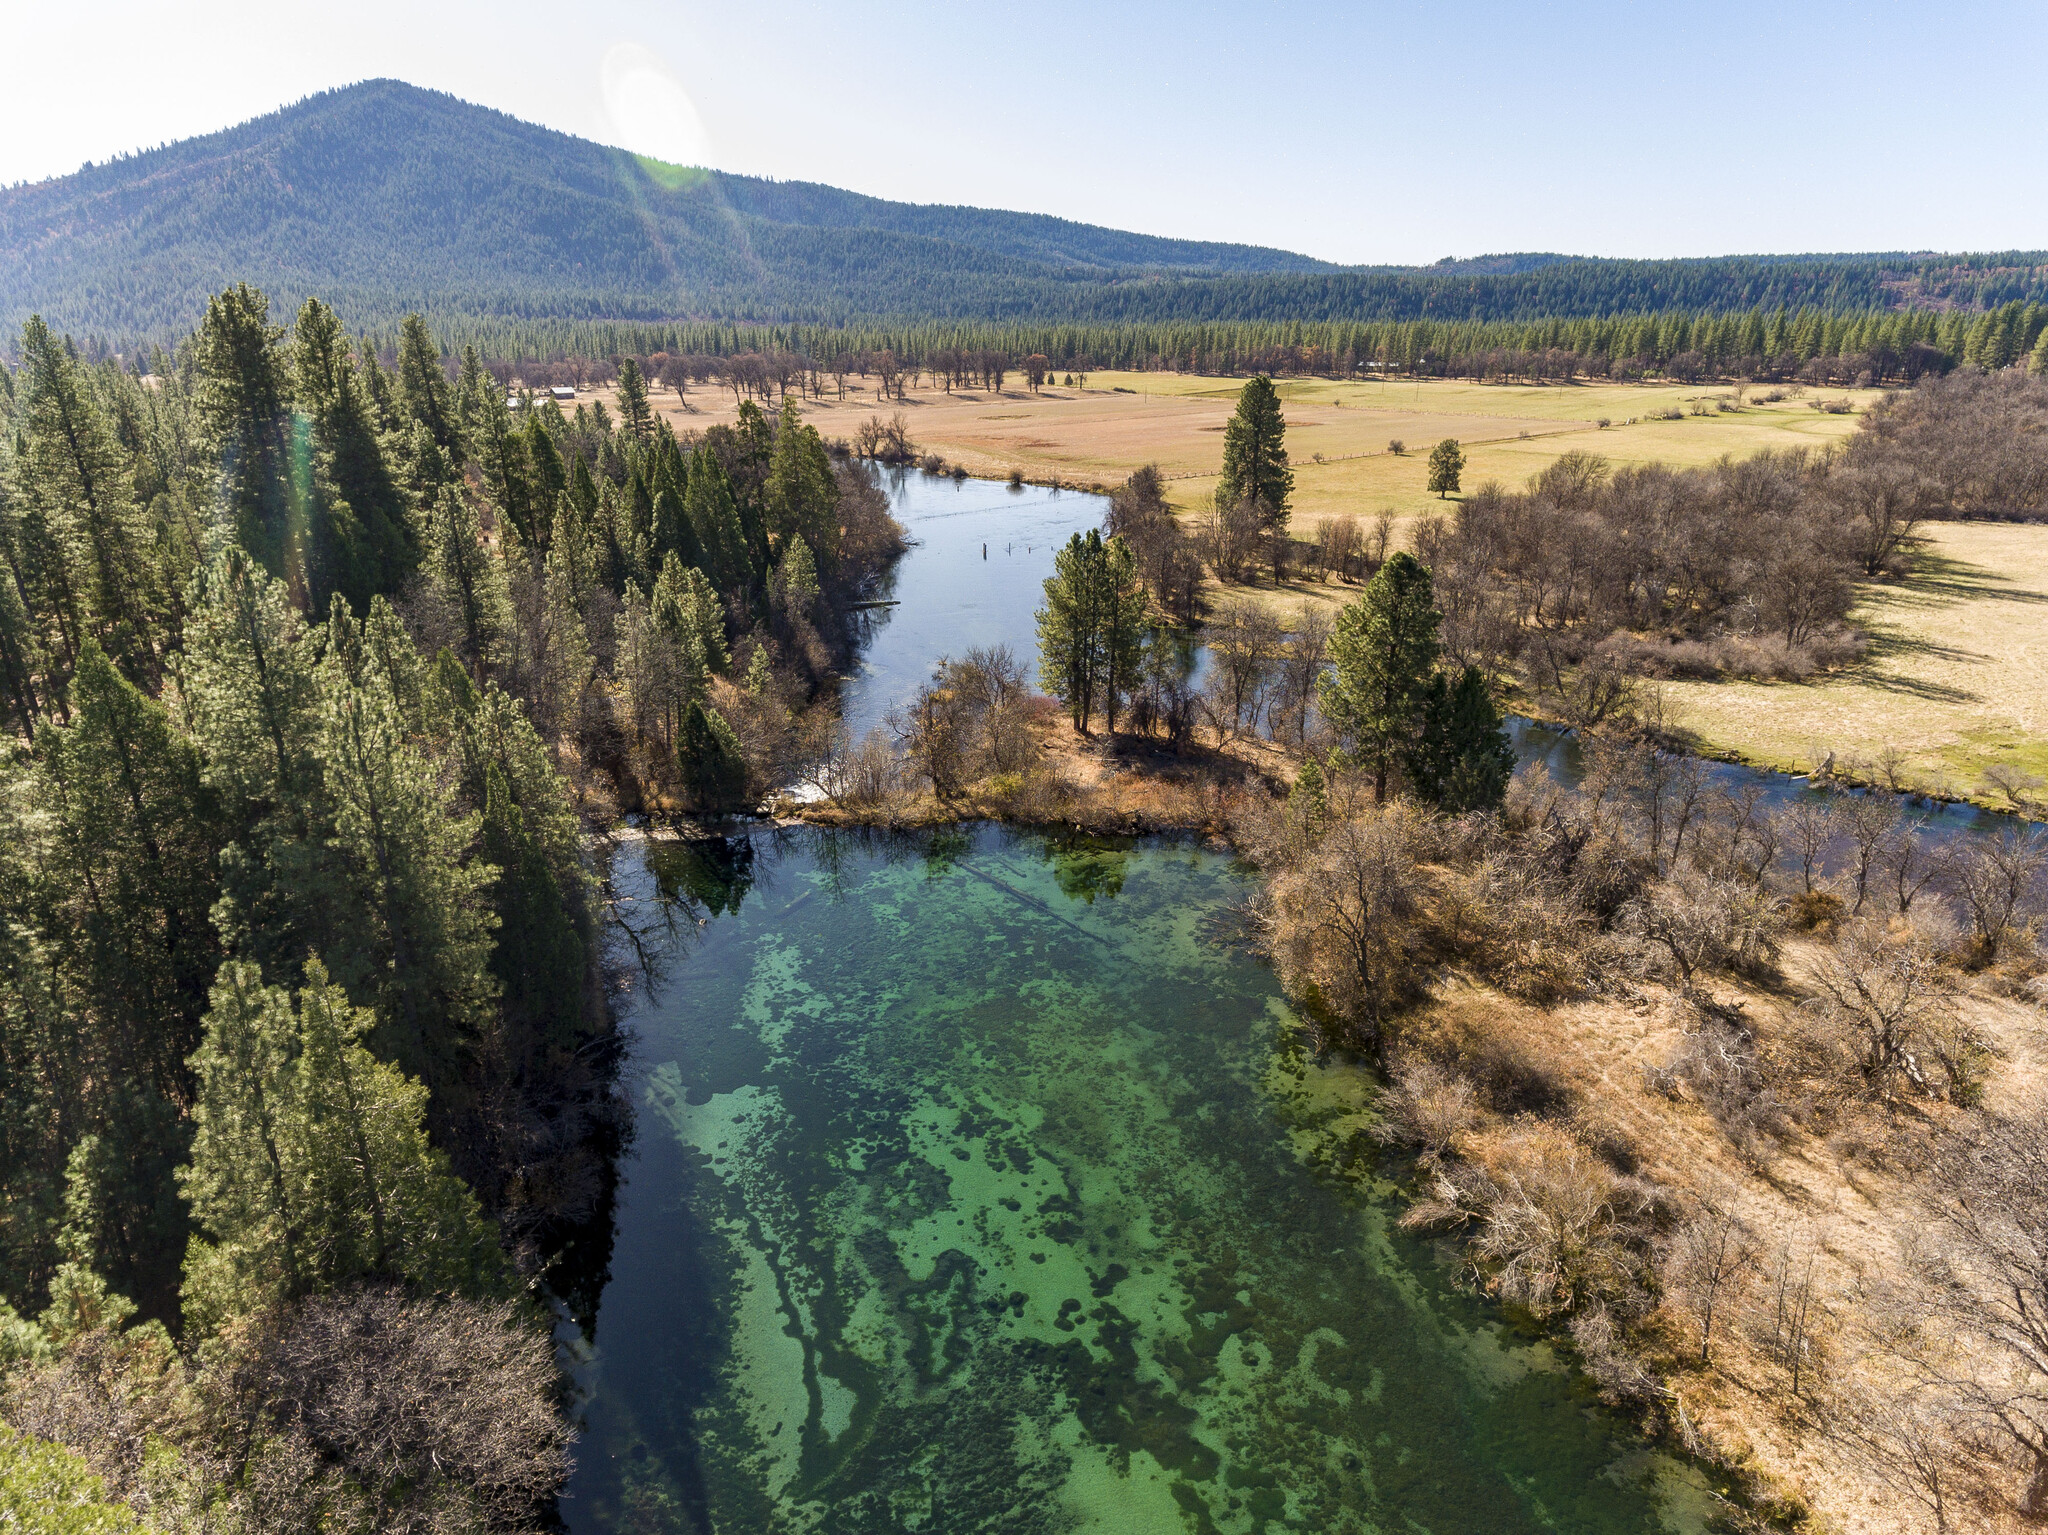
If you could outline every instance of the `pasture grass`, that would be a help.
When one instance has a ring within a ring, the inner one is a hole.
[[[1868,658],[1851,669],[1804,683],[1678,682],[1664,684],[1667,707],[1702,748],[1785,770],[1805,771],[1832,751],[1841,766],[1897,746],[1915,787],[1990,800],[1981,777],[1993,765],[2048,777],[2048,527],[1953,522],[1930,526],[1911,578],[1865,586],[1854,618],[1874,639]],[[1855,414],[1829,415],[1811,409],[1811,398],[1714,411],[1726,385],[1481,385],[1457,382],[1280,380],[1297,486],[1293,527],[1308,537],[1321,517],[1396,512],[1397,528],[1450,505],[1426,491],[1428,448],[1447,435],[1465,444],[1467,489],[1492,480],[1517,487],[1571,448],[1597,452],[1617,465],[1658,462],[1688,467],[1773,447],[1821,446],[1852,434],[1877,391],[1819,391],[1852,399]],[[1107,488],[1144,463],[1159,463],[1172,501],[1186,512],[1205,507],[1242,380],[1171,374],[1095,372],[1085,390],[1054,385],[1035,397],[1019,383],[1001,392],[916,390],[900,404],[866,392],[802,406],[805,416],[828,437],[848,437],[866,416],[903,410],[917,443],[980,476],[1000,479],[1015,467],[1031,479]],[[1357,588],[1303,579],[1235,591],[1298,613],[1301,602],[1337,606],[1355,597]],[[698,387],[685,414],[666,390],[655,401],[681,431],[733,419],[732,395]],[[1713,414],[1651,421],[1652,410],[1690,407],[1704,400]],[[1410,450],[1397,458],[1385,449],[1398,436]]]
[[[1662,685],[1678,727],[1709,749],[1788,771],[1806,771],[1829,754],[1863,777],[1888,745],[1903,754],[1905,778],[1912,787],[1996,804],[2001,797],[1982,783],[1985,769],[1999,766],[2048,778],[2048,526],[1993,523],[1930,524],[1912,575],[1903,581],[1867,583],[1852,617],[1873,639],[1868,657],[1852,668],[1804,683],[1675,682]]]

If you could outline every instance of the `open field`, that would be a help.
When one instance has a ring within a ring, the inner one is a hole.
[[[1802,772],[1834,752],[1838,768],[1873,762],[1888,745],[1904,753],[1904,780],[1916,787],[1993,801],[1981,779],[1994,764],[2048,778],[2048,526],[1930,524],[1918,573],[1904,582],[1870,584],[1855,616],[1875,641],[1864,663],[1809,683],[1683,682],[1663,685],[1673,719],[1703,750]],[[1320,516],[1392,509],[1404,521],[1442,504],[1425,490],[1427,447],[1447,435],[1466,445],[1468,488],[1492,479],[1518,485],[1570,448],[1592,449],[1613,461],[1701,464],[1770,447],[1822,444],[1851,434],[1874,391],[1850,392],[1860,414],[1827,415],[1796,399],[1672,421],[1646,419],[1651,412],[1727,395],[1725,387],[1665,385],[1494,386],[1442,381],[1346,383],[1280,380],[1298,486],[1294,527],[1307,534]],[[986,477],[1019,468],[1030,478],[1109,486],[1146,461],[1160,464],[1174,501],[1190,510],[1204,502],[1241,381],[1173,374],[1092,374],[1087,390],[1052,387],[1040,394],[914,391],[906,402],[881,403],[872,391],[802,407],[826,436],[848,436],[866,416],[902,410],[919,445]],[[679,430],[733,419],[733,396],[698,387],[685,413],[672,393],[655,399]],[[1247,592],[1290,612],[1303,602],[1340,606],[1357,588],[1300,580]],[[1397,436],[1411,451],[1397,458],[1385,446]]]
[[[1889,745],[1905,754],[1904,779],[1916,787],[1992,801],[1979,787],[1986,767],[2001,766],[2048,778],[2048,526],[1997,523],[1929,524],[1916,573],[1902,582],[1869,584],[1852,618],[1873,638],[1868,658],[1844,672],[1805,683],[1683,682],[1663,685],[1678,726],[1708,748],[1774,767],[1804,772],[1832,751],[1839,766],[1872,761]]]
[[[1427,450],[1443,437],[1456,437],[1467,449],[1467,487],[1492,479],[1518,485],[1566,450],[1585,447],[1620,463],[1705,464],[1723,455],[1839,439],[1856,429],[1857,415],[1823,415],[1804,398],[1721,413],[1710,403],[1730,390],[1706,385],[1480,385],[1458,382],[1281,380],[1278,385],[1289,425],[1288,444],[1296,475],[1295,528],[1306,533],[1322,515],[1377,513],[1383,506],[1411,516],[1439,503],[1425,488]],[[1000,478],[1016,467],[1030,479],[1110,486],[1144,463],[1156,463],[1171,480],[1170,494],[1185,509],[1204,505],[1221,459],[1222,433],[1244,381],[1163,373],[1091,373],[1088,389],[1050,387],[1035,396],[1020,384],[1001,393],[912,390],[906,400],[882,402],[872,388],[802,405],[804,416],[828,437],[847,437],[870,415],[902,411],[918,444],[979,476]],[[681,431],[731,420],[737,411],[731,394],[699,385],[685,403],[666,391],[655,396],[656,407]],[[1652,411],[1690,408],[1702,401],[1715,413],[1669,421],[1647,419]],[[1861,410],[1876,391],[1824,391],[1831,398],[1846,393]],[[1398,457],[1387,450],[1395,438],[1409,449]]]

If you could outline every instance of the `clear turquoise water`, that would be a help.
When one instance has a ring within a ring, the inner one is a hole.
[[[1226,858],[1179,847],[1072,845],[986,828],[908,842],[811,832],[695,848],[668,842],[627,847],[617,877],[651,915],[664,895],[689,909],[657,936],[667,974],[632,1005],[639,1135],[624,1171],[611,1276],[582,1355],[585,1435],[565,1512],[571,1531],[1214,1531],[1641,1532],[1700,1527],[1702,1489],[1594,1404],[1545,1347],[1506,1336],[1426,1249],[1395,1232],[1362,1135],[1371,1083],[1353,1067],[1315,1068],[1295,1047],[1291,1017],[1268,972],[1219,939],[1248,886]]]

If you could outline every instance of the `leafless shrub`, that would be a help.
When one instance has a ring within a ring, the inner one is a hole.
[[[1956,1007],[1957,989],[1949,970],[1912,937],[1888,935],[1865,923],[1844,929],[1833,952],[1823,957],[1814,970],[1819,992],[1808,1005],[1829,1031],[1847,1044],[1863,1093],[1888,1104],[1903,1090],[1973,1102],[1983,1075],[1984,1049]]]
[[[2038,775],[2027,773],[2009,765],[1994,764],[1983,769],[1982,777],[1985,788],[2001,797],[2016,811],[2024,813],[2032,809],[2036,802],[2038,790],[2048,781]]]
[[[1726,1190],[1715,1190],[1700,1201],[1666,1245],[1664,1267],[1667,1282],[1697,1336],[1699,1364],[1709,1364],[1716,1326],[1740,1298],[1740,1291],[1754,1267],[1754,1234],[1733,1210]]]
[[[1706,1109],[1743,1160],[1754,1169],[1767,1166],[1779,1142],[1791,1129],[1791,1117],[1767,1068],[1752,1028],[1740,1008],[1716,1004],[1696,991],[1682,994],[1673,1002],[1684,1023],[1680,1045],[1661,1072],[1653,1074],[1652,1084],[1672,1096],[1690,1095]]]
[[[1285,984],[1297,995],[1309,996],[1334,1020],[1375,1032],[1389,1007],[1412,986],[1421,937],[1414,922],[1427,879],[1420,864],[1430,833],[1426,819],[1404,803],[1339,821],[1305,859],[1277,870],[1264,892],[1261,921],[1265,941]]]
[[[1362,542],[1355,517],[1344,516],[1324,519],[1317,524],[1317,562],[1327,577],[1349,580],[1354,578],[1360,561]]]
[[[1755,972],[1775,956],[1780,920],[1771,900],[1758,888],[1684,867],[1650,890],[1634,906],[1631,927],[1669,958],[1681,989],[1691,989],[1700,975],[1712,971]]]
[[[1992,837],[1977,837],[1953,863],[1953,885],[1972,926],[1976,958],[1985,965],[1995,964],[2015,944],[2030,943],[2040,923],[2040,881],[2043,868],[2048,865],[2048,840],[2038,826],[2008,826]]]
[[[1220,580],[1230,583],[1244,582],[1254,570],[1262,553],[1265,516],[1257,501],[1247,500],[1234,505],[1216,505],[1202,525],[1201,534],[1202,551]]]
[[[1654,1189],[1637,1179],[1618,1177],[1575,1137],[1558,1126],[1527,1122],[1476,1149],[1473,1158],[1440,1175],[1436,1197],[1417,1202],[1402,1219],[1405,1225],[1423,1226],[1453,1220],[1471,1221],[1478,1227],[1470,1245],[1473,1261],[1492,1291],[1541,1315],[1619,1296],[1639,1301],[1643,1277],[1642,1243],[1657,1198]]]
[[[1831,1362],[1830,1346],[1836,1324],[1818,1285],[1819,1246],[1809,1231],[1785,1234],[1761,1256],[1762,1275],[1757,1304],[1749,1310],[1746,1320],[1751,1343],[1780,1370],[1782,1383],[1792,1399],[1799,1400],[1822,1383]]]
[[[1941,1395],[1923,1390],[1902,1391],[1849,1387],[1838,1390],[1826,1403],[1819,1422],[1826,1441],[1844,1461],[1880,1485],[1910,1497],[1926,1510],[1938,1535],[1947,1535],[1955,1517],[1980,1500],[1986,1478],[1982,1445],[1970,1426]]]
[[[1483,1116],[1471,1079],[1424,1054],[1397,1056],[1388,1071],[1388,1085],[1378,1101],[1383,1118],[1373,1133],[1382,1140],[1420,1146],[1426,1158],[1443,1159],[1460,1136],[1477,1126]]]
[[[918,457],[918,448],[909,435],[906,417],[899,410],[886,421],[878,415],[869,417],[857,427],[854,438],[854,450],[859,456],[887,463],[911,463]]]
[[[396,1289],[376,1288],[313,1298],[257,1328],[237,1358],[210,1382],[223,1413],[253,1413],[277,1434],[302,1441],[375,1515],[375,1528],[393,1533],[530,1529],[567,1476],[571,1432],[554,1404],[556,1374],[549,1335],[511,1305],[409,1297]]]
[[[1286,649],[1279,619],[1262,603],[1236,598],[1218,604],[1205,631],[1213,661],[1201,693],[1202,709],[1216,735],[1228,739],[1255,729],[1263,716]]]
[[[1904,1366],[1936,1429],[1980,1443],[2017,1475],[2016,1511],[2030,1522],[2048,1518],[2048,1309],[2040,1301],[2048,1292],[2048,1123],[2036,1116],[1990,1119],[1947,1137],[1921,1185],[1927,1221],[1909,1240],[1902,1290],[1892,1298],[1892,1327],[1881,1343]]]
[[[882,802],[894,791],[900,781],[902,760],[887,732],[878,726],[856,743],[850,744],[844,751],[838,776],[839,787],[835,796],[857,805],[873,805]]]

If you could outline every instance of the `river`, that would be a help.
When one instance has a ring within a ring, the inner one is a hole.
[[[1542,1342],[1518,1336],[1459,1287],[1444,1253],[1399,1232],[1391,1190],[1376,1182],[1359,1112],[1369,1088],[1355,1067],[1309,1065],[1272,976],[1228,939],[1249,875],[1224,855],[1169,843],[1102,844],[982,827],[909,838],[768,829],[713,841],[628,840],[612,871],[656,961],[624,1000],[638,1133],[621,1166],[610,1269],[588,1333],[565,1325],[584,1431],[563,1512],[571,1531],[1096,1532],[1638,1532],[1703,1530],[1713,1509],[1698,1472],[1642,1444]],[[1032,656],[1032,617],[1057,544],[1100,518],[1100,498],[906,474],[889,483],[915,542],[872,615],[845,711],[860,732],[909,695],[940,655],[998,642]],[[1577,771],[1571,741],[1525,724],[1517,748],[1568,780]]]

